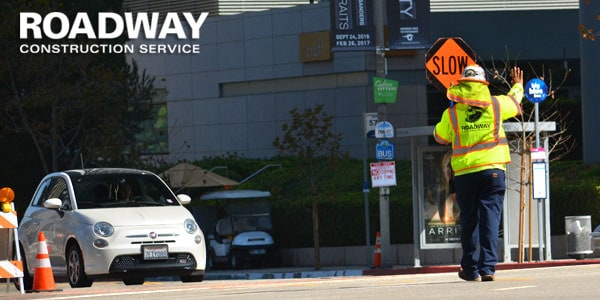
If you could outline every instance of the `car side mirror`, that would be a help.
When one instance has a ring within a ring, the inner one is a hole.
[[[189,195],[185,194],[178,194],[177,197],[179,201],[182,205],[186,205],[190,203],[191,203],[191,197]]]
[[[60,209],[62,205],[62,201],[58,198],[51,198],[46,200],[45,200],[43,204],[44,207],[50,209]]]

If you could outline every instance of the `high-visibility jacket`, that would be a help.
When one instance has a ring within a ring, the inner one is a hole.
[[[518,83],[513,86],[507,95],[491,96],[487,85],[477,82],[464,81],[450,87],[447,92],[447,97],[455,104],[445,110],[440,121],[435,127],[433,135],[436,141],[443,145],[452,144],[452,157],[451,164],[455,175],[462,175],[488,169],[506,169],[505,165],[510,162],[510,152],[507,139],[502,125],[503,121],[521,114],[521,102],[524,92],[523,85]]]

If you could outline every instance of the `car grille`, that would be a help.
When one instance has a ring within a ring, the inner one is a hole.
[[[160,260],[144,260],[141,255],[128,255],[116,257],[111,264],[110,269],[110,273],[119,273],[131,271],[145,271],[156,272],[162,269],[195,269],[196,263],[194,256],[188,253],[170,253],[168,259]]]
[[[157,235],[156,239],[150,240],[148,240],[148,235],[144,234],[139,234],[135,235],[127,235],[126,238],[131,239],[136,239],[130,243],[134,245],[149,244],[156,244],[173,243],[177,242],[173,238],[178,236],[178,234],[157,234]]]

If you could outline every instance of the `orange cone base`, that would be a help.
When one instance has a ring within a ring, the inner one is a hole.
[[[374,257],[373,266],[374,268],[378,268],[381,267],[381,254],[375,254]]]
[[[43,292],[62,291],[62,289],[57,289],[56,286],[51,268],[37,268],[34,275],[33,282],[33,289],[26,292]]]

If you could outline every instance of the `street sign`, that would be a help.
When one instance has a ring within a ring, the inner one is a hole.
[[[384,162],[380,162],[370,163],[371,178],[372,182],[372,187],[381,187],[396,186],[396,178],[395,161],[386,161]]]
[[[455,84],[461,76],[465,67],[476,63],[476,54],[461,38],[456,37],[452,38],[439,38],[428,51],[426,54],[426,76],[429,81],[441,91],[446,92],[446,89],[454,82]]]
[[[393,138],[394,136],[394,131],[393,126],[390,122],[386,121],[381,121],[383,122],[378,122],[375,127],[375,137],[378,138]]]
[[[539,78],[535,78],[528,81],[525,87],[525,95],[528,100],[533,103],[539,103],[545,100],[548,94],[548,88],[545,82]]]
[[[394,145],[389,142],[389,141],[385,139],[381,139],[376,145],[376,159],[379,160],[394,160]]]
[[[367,138],[375,138],[375,128],[378,121],[378,113],[374,112],[369,112],[364,114],[365,124],[365,133]]]

